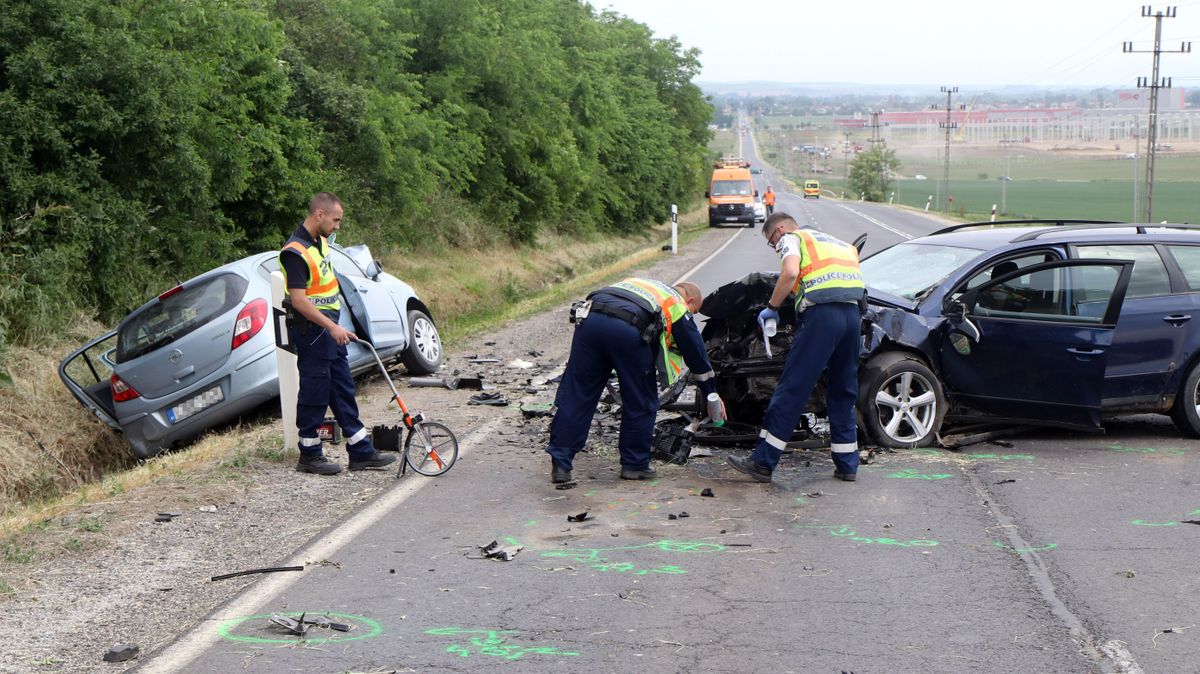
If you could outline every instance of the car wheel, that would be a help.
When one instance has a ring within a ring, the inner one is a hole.
[[[410,343],[401,358],[411,374],[420,375],[432,374],[441,367],[443,352],[439,333],[431,318],[421,310],[409,310],[407,315],[409,327]]]
[[[1179,430],[1185,437],[1200,438],[1200,361],[1194,363],[1182,383],[1170,413],[1172,419]]]
[[[881,447],[906,448],[925,446],[932,443],[944,417],[946,405],[940,381],[926,365],[910,353],[892,352],[875,356],[865,365],[860,380],[859,406],[869,434]]]

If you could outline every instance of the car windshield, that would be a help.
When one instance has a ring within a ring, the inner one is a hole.
[[[248,285],[247,280],[237,274],[227,273],[215,276],[151,302],[125,320],[118,330],[118,341],[115,359],[117,363],[126,362],[164,346],[195,330],[241,302]]]
[[[983,251],[978,249],[919,243],[903,243],[885,250],[862,261],[861,268],[866,284],[869,288],[900,297],[916,301],[953,272],[981,255]]]
[[[724,196],[747,195],[751,194],[751,183],[747,180],[719,180],[713,182],[712,188],[711,192],[713,196]]]

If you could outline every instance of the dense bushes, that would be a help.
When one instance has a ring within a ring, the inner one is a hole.
[[[697,54],[670,40],[657,40],[645,26],[572,0],[228,0],[149,0],[113,3],[96,0],[0,0],[0,330],[20,340],[54,328],[79,309],[110,321],[172,283],[246,252],[277,246],[300,219],[307,195],[324,188],[336,191],[348,202],[347,235],[379,245],[406,245],[437,232],[444,202],[470,204],[484,220],[516,242],[532,241],[540,229],[635,231],[662,217],[665,203],[689,200],[702,182],[710,107],[691,80],[698,70]]]

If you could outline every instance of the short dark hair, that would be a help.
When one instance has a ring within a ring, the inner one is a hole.
[[[796,225],[796,223],[793,217],[786,213],[778,210],[765,220],[762,229],[764,235],[774,231],[775,228],[786,221],[789,221]]]
[[[319,209],[327,210],[335,205],[341,206],[342,202],[336,195],[331,192],[319,192],[310,199],[308,206],[308,214],[312,215]]]

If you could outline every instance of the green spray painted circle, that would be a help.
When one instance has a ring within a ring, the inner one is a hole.
[[[320,644],[332,641],[344,642],[372,638],[382,633],[382,626],[379,622],[363,616],[353,614],[326,612],[305,612],[314,615],[319,615],[342,618],[363,624],[369,628],[366,632],[353,636],[341,636],[342,633],[336,633],[330,637],[314,638],[273,638],[242,635],[235,635],[230,632],[243,622],[256,619],[269,620],[272,614],[259,614],[226,620],[218,628],[220,637],[232,641],[246,643],[258,643],[291,644],[301,640],[309,644]],[[295,619],[300,617],[301,612],[290,612],[282,614]]]

